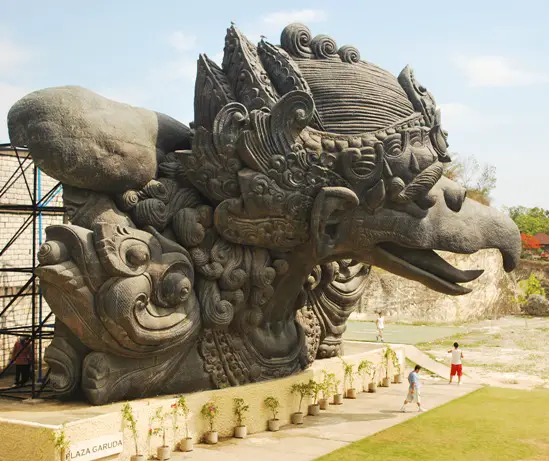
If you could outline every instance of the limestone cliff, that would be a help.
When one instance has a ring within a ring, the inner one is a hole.
[[[454,297],[435,292],[418,283],[404,279],[377,268],[372,268],[360,309],[356,317],[369,317],[379,310],[383,310],[386,316],[401,320],[418,320],[434,322],[443,322],[464,321],[483,318],[488,318],[521,312],[514,300],[516,293],[516,279],[514,273],[508,274],[502,269],[501,256],[497,250],[483,250],[469,256],[440,252],[443,257],[453,265],[461,269],[474,269],[481,268],[486,271],[480,278],[467,285],[474,290],[470,294]]]

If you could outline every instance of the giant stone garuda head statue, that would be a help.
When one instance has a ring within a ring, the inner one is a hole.
[[[485,248],[499,248],[507,272],[515,268],[521,247],[517,228],[505,215],[466,198],[465,190],[443,176],[443,163],[448,162],[447,139],[434,99],[407,66],[397,78],[360,57],[358,49],[338,45],[326,35],[312,36],[308,28],[296,23],[284,28],[278,46],[263,41],[254,46],[234,26],[227,30],[222,68],[202,54],[198,60],[193,123],[190,128],[165,115],[111,101],[79,87],[50,88],[32,93],[15,104],[7,117],[12,144],[27,145],[38,167],[62,182],[71,225],[50,226],[39,254],[41,288],[56,317],[55,338],[46,353],[53,386],[60,397],[75,398],[81,393],[93,404],[152,395],[232,386],[289,375],[307,367],[314,359],[339,355],[345,322],[363,294],[369,265],[374,265],[452,296],[469,292],[462,284],[479,277],[481,270],[460,271],[443,260],[434,250],[469,254]]]

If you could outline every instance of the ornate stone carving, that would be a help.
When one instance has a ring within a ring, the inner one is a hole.
[[[463,284],[478,277],[482,271],[461,271],[448,264],[434,250],[468,254],[484,248],[499,248],[506,271],[514,268],[521,248],[517,227],[499,212],[466,199],[464,189],[442,176],[442,162],[448,161],[446,137],[434,99],[407,68],[397,78],[362,59],[358,50],[324,35],[313,36],[307,27],[294,23],[283,30],[280,47],[263,40],[255,47],[234,26],[228,29],[222,68],[203,55],[199,57],[194,106],[195,119],[191,130],[168,116],[109,101],[79,87],[52,88],[32,93],[14,105],[7,120],[13,144],[28,145],[39,166],[64,183],[64,197],[72,225],[48,227],[46,243],[40,248],[38,274],[44,294],[56,316],[56,335],[46,354],[54,389],[62,398],[74,398],[82,393],[93,404],[153,395],[232,386],[289,375],[304,369],[314,360],[341,354],[346,320],[362,298],[370,264],[455,296],[469,292]]]

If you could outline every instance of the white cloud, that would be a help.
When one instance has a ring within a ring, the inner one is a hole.
[[[31,54],[28,50],[17,44],[9,39],[5,38],[4,39],[0,38],[0,56],[2,60],[0,68],[0,75],[16,72],[29,60]]]
[[[168,40],[171,46],[175,49],[180,52],[186,52],[191,50],[195,48],[197,41],[197,37],[194,35],[190,35],[180,31],[176,31],[169,34]]]
[[[308,9],[301,10],[283,11],[270,13],[262,17],[262,21],[269,26],[280,28],[292,23],[306,23],[304,24],[322,22],[326,20],[328,16],[326,12],[322,10]]]
[[[534,71],[520,69],[518,65],[509,58],[502,56],[488,56],[457,56],[454,60],[455,65],[464,73],[468,81],[469,85],[480,87],[494,87],[525,86],[538,84],[549,83],[549,75]]]
[[[451,134],[459,131],[472,129],[479,130],[495,126],[499,126],[513,123],[512,117],[507,114],[490,114],[482,112],[465,104],[457,102],[450,102],[436,105],[441,111],[442,127]]]
[[[9,142],[9,139],[7,125],[7,114],[12,105],[18,100],[27,94],[29,90],[21,86],[11,85],[6,83],[0,82],[0,143]]]

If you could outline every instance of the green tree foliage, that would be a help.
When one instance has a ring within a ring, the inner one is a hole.
[[[528,208],[523,206],[509,207],[507,211],[510,217],[514,221],[521,232],[528,235],[534,235],[540,232],[549,233],[549,210],[535,207],[533,208]]]
[[[546,294],[544,289],[541,284],[540,280],[532,273],[528,279],[519,282],[519,286],[522,291],[522,294],[518,296],[518,300],[519,304],[525,304],[528,300],[529,296],[536,294],[540,295],[545,297]]]
[[[445,165],[445,170],[444,175],[456,182],[466,189],[468,197],[485,205],[490,205],[491,201],[491,192],[495,189],[497,180],[495,166],[487,164],[481,166],[477,159],[473,156],[462,156],[456,153],[450,154],[452,162]]]

